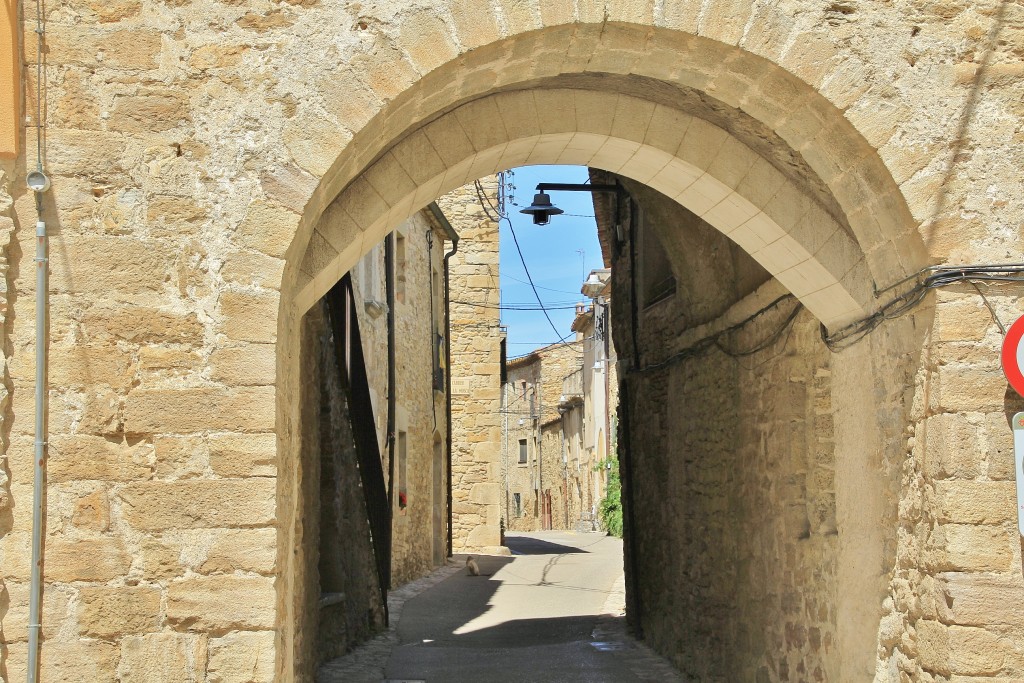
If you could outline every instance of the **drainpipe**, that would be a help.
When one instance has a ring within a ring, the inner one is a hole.
[[[566,413],[562,411],[560,406],[560,439],[561,451],[563,459],[564,490],[563,505],[564,509],[565,529],[569,531],[569,484],[566,445],[565,441]]]
[[[539,377],[537,396],[538,398],[538,411],[536,417],[533,418],[537,448],[537,457],[538,473],[537,478],[538,496],[540,503],[540,526],[541,530],[545,530],[545,522],[546,500],[544,495],[543,482],[543,444],[542,439],[541,416],[543,413],[543,376]]]
[[[445,326],[445,355],[446,361],[445,384],[446,418],[446,446],[447,470],[446,474],[448,527],[447,548],[449,558],[453,553],[453,518],[452,505],[453,501],[452,448],[452,402],[451,379],[452,370],[451,355],[450,287],[450,259],[458,250],[459,236],[436,202],[432,202],[427,206],[433,216],[441,226],[452,243],[451,251],[444,254],[444,304]]]
[[[28,623],[28,658],[27,683],[35,683],[38,679],[39,638],[41,627],[40,611],[42,592],[42,547],[44,516],[45,478],[45,463],[47,447],[47,402],[48,386],[47,382],[48,280],[48,240],[46,224],[43,218],[42,195],[49,187],[49,180],[42,172],[41,166],[28,175],[27,181],[29,188],[34,191],[38,216],[36,227],[36,311],[35,340],[36,352],[33,510],[29,618]]]
[[[385,239],[385,294],[387,309],[387,415],[386,434],[388,457],[388,490],[389,519],[393,518],[395,506],[395,473],[397,382],[396,357],[396,332],[395,259],[395,235],[392,231]],[[389,524],[388,535],[388,546],[390,547],[394,529]]]

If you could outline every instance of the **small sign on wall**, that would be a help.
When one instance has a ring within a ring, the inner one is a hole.
[[[471,378],[452,378],[451,383],[451,391],[453,395],[467,395],[471,393]]]

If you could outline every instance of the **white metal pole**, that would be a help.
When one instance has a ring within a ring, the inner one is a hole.
[[[27,677],[28,683],[36,683],[38,675],[39,638],[41,626],[40,621],[43,517],[44,511],[45,463],[47,447],[46,419],[47,393],[47,352],[48,274],[48,247],[45,221],[39,220],[36,225],[36,337],[35,418],[33,513],[32,538],[32,552],[28,633],[28,662]]]

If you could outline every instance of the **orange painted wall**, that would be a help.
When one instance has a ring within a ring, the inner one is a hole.
[[[18,131],[18,123],[20,111],[20,96],[21,86],[19,76],[20,58],[17,39],[17,0],[0,0],[0,157],[12,157],[17,155],[19,138]]]

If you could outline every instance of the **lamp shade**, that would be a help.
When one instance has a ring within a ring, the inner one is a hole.
[[[596,298],[600,293],[604,287],[605,283],[601,280],[595,271],[592,271],[587,279],[583,284],[581,288],[582,293],[589,298]]]
[[[548,224],[550,216],[564,213],[564,211],[552,205],[549,195],[543,192],[534,195],[533,204],[527,208],[521,209],[520,213],[532,215],[534,225],[544,225]]]

